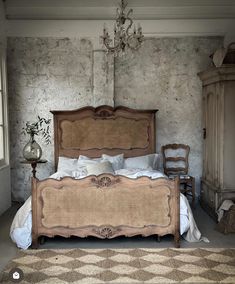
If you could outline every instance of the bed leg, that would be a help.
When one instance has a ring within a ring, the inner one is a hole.
[[[160,242],[161,240],[161,239],[160,235],[157,235],[157,241]]]
[[[32,249],[38,249],[39,246],[38,237],[33,237],[32,242],[32,246],[31,244]]]
[[[180,236],[179,232],[176,232],[174,235],[174,240],[175,246],[176,248],[180,248]]]

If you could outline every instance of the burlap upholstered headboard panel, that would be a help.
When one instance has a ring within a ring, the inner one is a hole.
[[[75,110],[67,111],[51,111],[54,116],[54,138],[55,160],[55,165],[57,168],[58,158],[60,156],[76,158],[81,154],[94,158],[100,156],[104,153],[110,155],[116,155],[122,153],[127,157],[139,156],[149,154],[155,152],[156,142],[155,114],[157,110],[136,110],[120,106],[115,108],[108,106],[101,106],[96,108],[90,107],[86,107]]]

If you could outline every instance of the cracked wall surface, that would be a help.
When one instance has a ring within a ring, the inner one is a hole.
[[[30,165],[21,164],[22,158],[22,150],[28,139],[21,132],[26,121],[34,121],[38,115],[47,118],[53,118],[49,110],[70,109],[75,109],[88,105],[97,106],[102,104],[119,105],[142,109],[155,108],[159,109],[157,116],[157,151],[159,152],[162,145],[167,143],[178,142],[189,144],[191,148],[190,161],[190,173],[197,177],[197,184],[201,175],[202,157],[202,142],[201,123],[202,111],[201,84],[197,76],[197,72],[204,70],[212,63],[209,57],[223,42],[223,38],[219,37],[155,38],[147,38],[139,51],[114,60],[101,51],[94,51],[92,39],[86,38],[38,38],[10,37],[8,41],[8,75],[10,130],[10,151],[13,200],[24,200],[30,195]],[[51,124],[52,144],[47,146],[39,136],[37,140],[43,149],[43,157],[49,161],[45,164],[39,165],[37,175],[39,179],[48,177],[54,171],[53,148],[53,124]]]
[[[222,37],[186,37],[184,38],[150,38],[145,41],[143,46],[135,55],[130,54],[123,58],[115,58],[115,105],[123,105],[135,108],[149,109],[158,109],[157,118],[157,152],[161,153],[161,146],[170,143],[181,143],[188,144],[191,148],[189,159],[190,169],[190,174],[196,177],[197,185],[197,189],[199,187],[200,179],[202,172],[202,92],[201,81],[196,74],[212,65],[209,56],[224,43]]]
[[[97,60],[94,68],[98,68],[102,71],[93,73],[94,65],[94,54],[92,41],[88,39],[62,38],[8,38],[8,85],[10,128],[10,156],[13,200],[24,200],[30,193],[30,165],[21,164],[23,147],[27,143],[28,137],[22,134],[22,127],[25,126],[26,121],[35,122],[37,115],[47,118],[52,118],[51,110],[56,110],[75,109],[89,105],[97,105],[98,103],[113,105],[113,90],[111,95],[110,93],[113,85],[113,78],[109,78],[109,70],[113,69],[112,61],[109,60],[108,69],[107,73],[107,63],[101,64],[100,58],[105,61],[104,56],[104,52],[95,52]],[[44,178],[53,173],[54,168],[53,131],[53,122],[50,127],[52,136],[52,144],[46,145],[40,136],[36,136],[36,140],[41,145],[43,152],[42,158],[49,160],[46,164],[38,165],[37,172],[38,179]],[[94,96],[93,85],[94,80],[99,88],[99,92],[102,93],[102,97]],[[106,85],[102,84],[105,78]]]

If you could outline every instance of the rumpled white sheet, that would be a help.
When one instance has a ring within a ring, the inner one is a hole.
[[[181,202],[184,200],[185,205],[186,203],[187,209],[187,215],[189,222],[189,227],[186,233],[184,235],[183,233],[183,238],[189,242],[198,242],[203,241],[209,243],[209,242],[208,238],[202,236],[201,233],[198,228],[194,219],[192,211],[186,196],[181,193],[180,196],[180,204],[184,202]],[[181,209],[180,208],[180,216],[181,216]],[[180,226],[181,224],[181,217],[180,218]],[[180,207],[181,208],[181,204],[180,206]]]
[[[19,248],[26,249],[31,245],[32,241],[32,221],[31,200],[30,196],[25,202],[23,206],[18,210],[13,220],[10,230],[10,236],[12,240]],[[188,201],[182,193],[180,196],[180,233],[187,241],[191,242],[208,241],[206,238],[201,237],[201,234],[197,227]],[[122,169],[115,172],[115,174],[120,175],[126,176],[130,178],[136,178],[142,176],[147,176],[152,178],[156,178],[165,177],[165,175],[158,171],[152,170],[128,169]],[[64,177],[64,176],[68,176],[66,172],[57,172],[49,178],[60,179]],[[85,176],[81,176],[78,178],[82,178]]]

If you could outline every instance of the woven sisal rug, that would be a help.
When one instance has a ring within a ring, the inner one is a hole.
[[[9,263],[0,277],[0,282],[5,283],[14,283],[10,280],[9,272],[14,268],[20,268],[23,272],[23,280],[19,283],[54,283],[76,283],[80,284],[99,283],[121,283],[119,284],[149,283],[235,283],[235,249],[145,249],[68,249],[48,250],[48,249],[20,251],[18,256]]]

